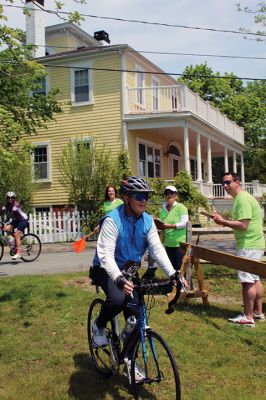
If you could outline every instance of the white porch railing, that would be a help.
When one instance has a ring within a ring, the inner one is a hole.
[[[224,133],[227,136],[244,145],[244,129],[228,118],[217,109],[211,106],[209,102],[204,100],[196,93],[192,91],[185,85],[178,85],[174,86],[163,86],[128,88],[128,107],[127,114],[151,114],[166,113],[188,111],[196,115]]]
[[[29,215],[29,228],[30,232],[37,234],[39,236],[42,243],[48,243],[63,242],[74,241],[83,236],[82,232],[82,225],[85,223],[87,216],[85,213],[80,213],[77,211],[72,212],[65,212],[61,213],[49,212],[33,213]]]

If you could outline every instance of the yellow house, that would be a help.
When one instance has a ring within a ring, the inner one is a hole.
[[[222,196],[222,188],[213,184],[212,175],[212,157],[224,157],[224,169],[228,170],[229,155],[233,160],[233,169],[237,173],[237,159],[240,159],[240,176],[244,183],[244,170],[243,151],[245,150],[243,129],[183,85],[177,85],[176,80],[126,44],[110,45],[108,35],[105,31],[96,32],[93,37],[72,23],[64,23],[45,28],[45,46],[38,46],[35,54],[39,62],[46,66],[47,74],[46,85],[43,90],[55,87],[61,89],[58,98],[64,113],[56,115],[56,121],[48,124],[48,130],[40,130],[38,135],[30,140],[35,144],[34,165],[41,173],[40,187],[33,197],[36,210],[61,208],[68,203],[68,195],[59,182],[58,162],[63,147],[70,141],[80,140],[89,141],[95,138],[98,144],[104,144],[114,155],[123,150],[127,149],[132,169],[136,175],[147,177],[162,177],[170,181],[181,168],[187,170],[202,193],[209,197]],[[43,43],[40,30],[44,30],[42,23],[33,24],[35,13],[31,10],[31,15],[27,17],[27,43]]]

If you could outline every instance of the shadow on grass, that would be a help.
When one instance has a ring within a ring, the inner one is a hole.
[[[220,318],[226,320],[231,317],[242,312],[243,311],[238,308],[229,308],[231,309],[226,308],[221,304],[220,306],[214,305],[205,306],[202,304],[195,303],[187,301],[184,301],[176,304],[175,308],[176,310],[183,311],[188,311],[195,315],[197,315],[204,319],[208,318],[208,322],[209,322],[209,318]],[[266,305],[264,302],[263,307],[264,312],[266,312]]]
[[[110,378],[106,378],[97,373],[95,369],[90,356],[86,353],[80,353],[73,356],[74,363],[76,370],[71,376],[69,380],[69,395],[78,400],[98,400],[102,398],[107,398],[109,393],[111,399],[118,400],[123,400],[126,398],[133,398],[129,395],[129,391],[127,379],[121,375],[115,376],[111,376]],[[128,392],[128,397],[125,397],[125,392]]]

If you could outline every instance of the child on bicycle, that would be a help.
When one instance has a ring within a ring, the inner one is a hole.
[[[122,311],[126,319],[134,313],[126,307],[129,300],[132,303],[133,284],[123,276],[122,271],[133,265],[140,264],[142,257],[147,249],[148,249],[153,258],[168,276],[172,278],[176,285],[177,273],[173,267],[160,240],[153,220],[151,216],[145,212],[148,202],[149,195],[153,192],[148,183],[143,179],[135,176],[131,176],[122,181],[120,188],[123,198],[124,203],[103,217],[100,222],[100,232],[98,240],[96,253],[93,260],[93,266],[90,271],[90,276],[96,285],[101,286],[106,296],[105,302],[98,317],[94,322],[93,327],[93,340],[97,346],[103,346],[107,344],[106,332],[105,328],[107,323]]]
[[[6,212],[6,218],[5,223],[7,223],[4,228],[5,232],[10,232],[15,239],[16,245],[16,254],[12,258],[12,260],[17,260],[21,258],[20,239],[21,235],[28,226],[29,223],[27,214],[22,210],[20,203],[16,201],[16,194],[12,191],[8,191],[6,197],[6,201],[0,210],[0,215]],[[17,231],[13,234],[14,229]]]

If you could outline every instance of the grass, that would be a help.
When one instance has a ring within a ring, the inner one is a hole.
[[[95,295],[94,290],[88,284],[85,273],[71,274],[1,278],[0,286],[0,400],[92,400],[131,399],[126,379],[120,375],[105,380],[95,372],[88,352],[86,332],[86,318],[89,305]],[[204,266],[204,273],[210,296],[210,307],[204,308],[199,299],[180,303],[176,308],[176,312],[168,316],[164,314],[167,300],[165,296],[157,296],[155,305],[150,314],[150,325],[162,335],[171,347],[178,365],[182,384],[183,400],[262,400],[266,398],[265,378],[266,374],[266,323],[257,323],[255,330],[230,324],[225,320],[241,310],[240,287],[230,269]]]

